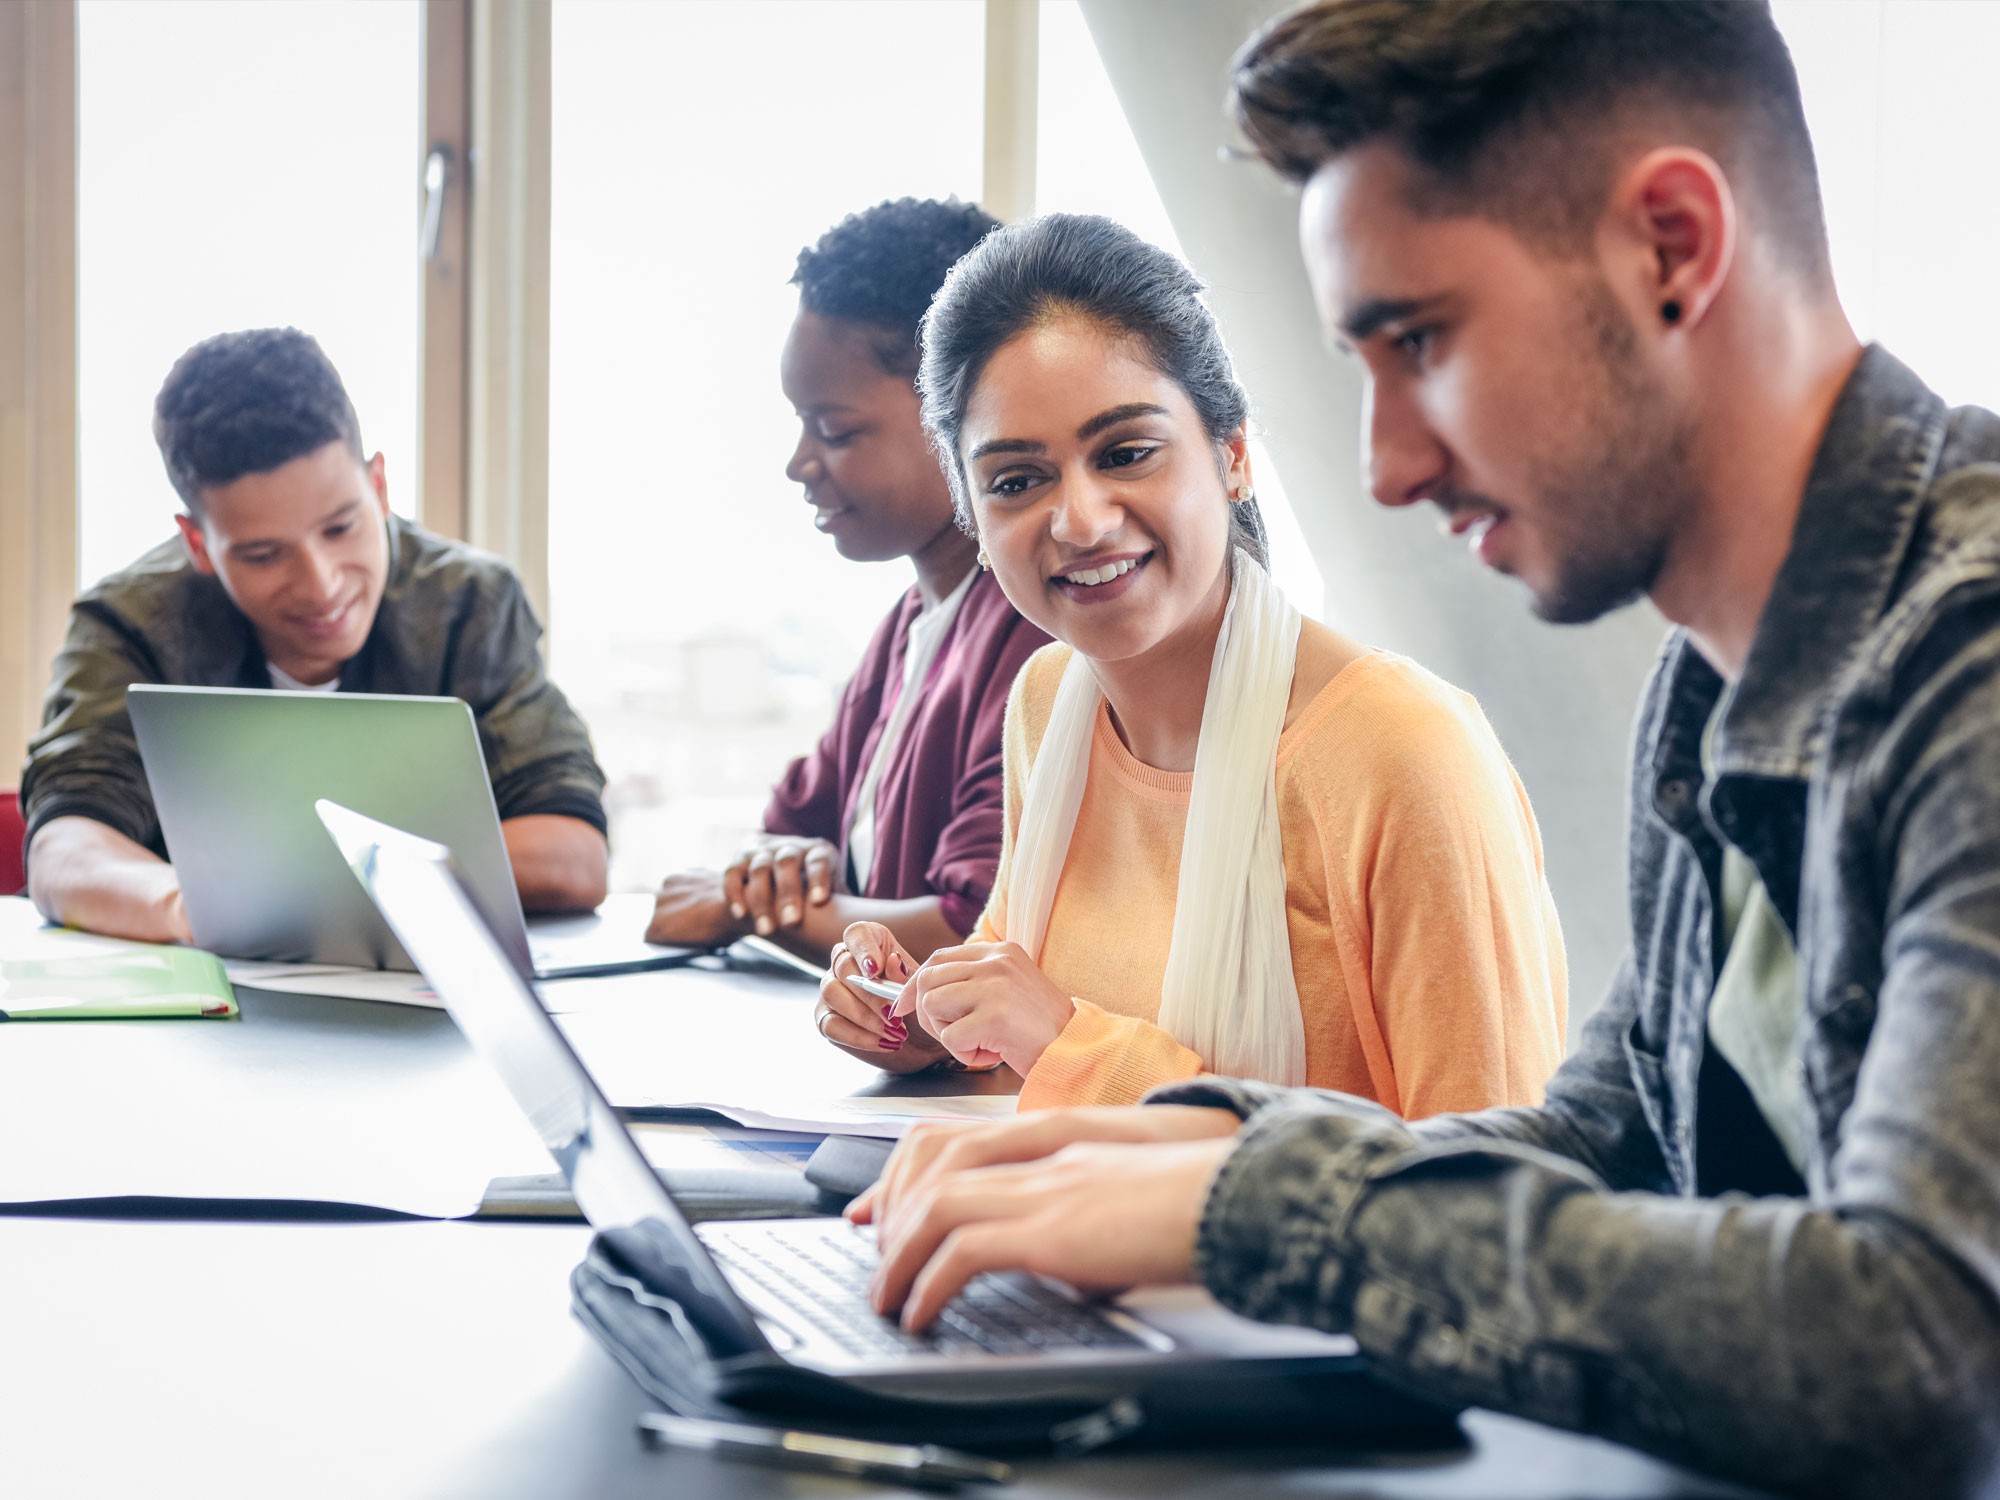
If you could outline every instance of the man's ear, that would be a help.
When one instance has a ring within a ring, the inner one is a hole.
[[[381,516],[386,520],[390,512],[386,480],[386,466],[383,454],[379,451],[363,465],[377,500]]]
[[[1693,148],[1669,147],[1648,152],[1621,176],[1612,194],[1609,222],[1617,249],[1638,278],[1626,286],[1650,304],[1653,326],[1687,328],[1699,324],[1726,284],[1734,259],[1740,227],[1737,206],[1726,174],[1712,158]]]
[[[197,573],[207,576],[216,576],[216,568],[207,548],[205,534],[200,523],[187,513],[179,513],[175,519],[191,562]]]

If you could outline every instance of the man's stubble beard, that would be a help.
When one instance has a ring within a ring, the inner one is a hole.
[[[1691,431],[1663,384],[1644,365],[1630,320],[1601,277],[1594,277],[1581,288],[1578,340],[1595,354],[1582,363],[1576,450],[1544,468],[1534,485],[1555,576],[1549,587],[1535,592],[1531,608],[1541,620],[1559,624],[1588,623],[1649,593],[1665,564],[1674,531],[1692,510],[1695,488],[1690,468]]]

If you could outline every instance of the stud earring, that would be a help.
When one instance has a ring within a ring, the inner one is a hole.
[[[1675,300],[1669,300],[1661,306],[1661,314],[1663,321],[1669,325],[1677,324],[1682,315],[1682,309],[1680,303]]]
[[[1239,488],[1231,497],[1236,503],[1250,503],[1255,501],[1255,492],[1251,486],[1246,485]]]
[[[991,567],[990,560],[986,552],[983,548],[978,552],[977,561],[979,567],[983,572],[990,571]]]

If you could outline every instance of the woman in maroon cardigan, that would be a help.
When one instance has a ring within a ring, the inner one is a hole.
[[[647,936],[654,941],[716,945],[756,931],[823,963],[849,922],[880,921],[919,959],[971,932],[987,900],[1001,849],[1003,808],[1001,729],[1008,692],[1021,665],[1049,638],[1022,619],[976,560],[976,545],[955,523],[949,487],[922,429],[915,387],[918,323],[950,266],[998,222],[972,205],[903,198],[849,217],[798,258],[800,308],[782,354],[781,379],[803,428],[786,474],[803,486],[818,527],[855,561],[909,557],[917,579],[876,632],[819,746],[790,765],[764,815],[764,828],[724,871],[683,871],[664,882]]]

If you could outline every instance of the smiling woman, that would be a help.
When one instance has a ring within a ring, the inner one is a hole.
[[[1246,426],[1248,406],[1195,278],[1179,261],[1108,220],[1055,214],[990,236],[957,266],[927,317],[921,390],[958,507],[1019,611],[1057,639],[1025,668],[1009,703],[1005,738],[1007,842],[994,895],[973,939],[915,968],[895,1011],[915,1014],[930,1047],[970,1066],[1005,1062],[1025,1077],[1022,1106],[1131,1102],[1156,1084],[1211,1070],[1374,1097],[1407,1116],[1535,1100],[1561,1055],[1566,992],[1561,942],[1527,798],[1476,704],[1409,661],[1356,644],[1299,615],[1266,573]],[[912,973],[887,932],[860,926],[821,994],[836,1011],[864,1015],[842,973]]]

